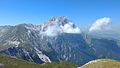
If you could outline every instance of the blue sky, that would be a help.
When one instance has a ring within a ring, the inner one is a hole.
[[[80,27],[88,25],[92,23],[97,19],[103,17],[110,17],[112,20],[114,24],[116,24],[120,23],[120,0],[0,0],[0,25],[14,25],[22,23],[26,23],[39,24],[44,23],[42,22],[46,21],[53,16],[67,16],[70,20],[74,21],[77,25],[82,26]]]

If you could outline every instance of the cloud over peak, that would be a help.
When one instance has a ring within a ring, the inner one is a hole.
[[[97,19],[92,25],[89,30],[89,32],[99,31],[100,30],[104,30],[106,26],[107,25],[111,22],[111,18],[107,17],[102,17],[104,18]]]

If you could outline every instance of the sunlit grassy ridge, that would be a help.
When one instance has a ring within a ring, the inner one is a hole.
[[[120,68],[120,62],[114,60],[106,59],[100,59],[102,60],[98,60],[92,61],[86,64],[79,68]]]
[[[65,61],[63,62],[55,62],[43,64],[39,64],[31,62],[23,61],[24,60],[19,60],[17,59],[4,56],[1,56],[0,54],[0,68],[76,68],[76,66],[75,65]]]

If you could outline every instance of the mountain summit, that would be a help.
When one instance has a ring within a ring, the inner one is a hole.
[[[72,21],[68,20],[65,16],[60,16],[62,17],[53,17],[48,21],[42,25],[42,32],[40,33],[42,33],[49,36],[54,36],[60,33],[81,33],[81,32],[80,28],[75,25]]]

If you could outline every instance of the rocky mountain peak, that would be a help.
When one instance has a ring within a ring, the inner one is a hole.
[[[81,31],[79,27],[78,27],[71,21],[66,17],[64,16],[59,16],[61,17],[54,16],[56,17],[53,17],[48,21],[42,25],[42,33],[47,35],[51,35],[54,36],[60,33],[81,33]]]

